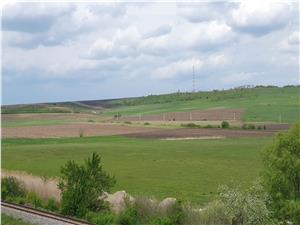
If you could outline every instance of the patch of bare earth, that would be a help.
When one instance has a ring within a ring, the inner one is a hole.
[[[207,129],[203,128],[199,129],[179,128],[181,129],[161,129],[161,130],[145,132],[137,133],[126,134],[125,136],[129,137],[144,138],[170,139],[170,138],[174,139],[175,138],[201,138],[205,137],[206,139],[208,138],[219,137],[261,137],[272,136],[277,132],[275,131],[263,131],[241,130],[237,130],[223,129],[213,128]]]
[[[125,135],[133,133],[154,132],[161,130],[156,128],[136,127],[129,126],[123,125],[95,124],[68,124],[64,125],[59,125],[39,126],[17,127],[6,127],[2,128],[2,138],[45,138],[68,137],[77,137],[81,134],[84,136],[100,136],[121,135]]]

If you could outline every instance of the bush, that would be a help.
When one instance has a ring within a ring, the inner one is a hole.
[[[61,208],[62,214],[79,217],[84,217],[88,211],[98,211],[104,207],[103,201],[98,198],[104,191],[109,191],[111,187],[115,184],[115,178],[110,176],[102,169],[100,156],[94,153],[93,153],[91,158],[89,158],[86,160],[84,165],[79,165],[72,161],[68,161],[61,169],[61,179],[58,186],[61,191]]]
[[[224,130],[225,129],[229,128],[229,123],[227,121],[223,121],[221,124],[221,126]]]
[[[224,205],[225,215],[229,218],[231,222],[230,224],[235,224],[258,225],[262,225],[266,224],[270,222],[270,212],[267,207],[268,201],[268,195],[264,192],[263,187],[260,183],[261,182],[257,182],[247,190],[242,190],[240,187],[230,188],[227,186],[223,186],[219,188],[219,201]]]
[[[141,197],[136,197],[135,199],[135,203],[134,203],[137,210],[138,216],[142,221],[142,222],[146,223],[153,219],[161,216],[161,212],[159,208],[159,202],[155,200],[151,200],[147,198]]]
[[[183,225],[183,224],[185,217],[182,205],[180,201],[176,201],[176,203],[172,206],[170,211],[169,212],[169,219],[170,219],[172,223],[170,224],[175,225]]]
[[[248,127],[248,129],[253,130],[257,129],[255,128],[257,127],[253,124],[249,124]]]
[[[113,223],[114,221],[114,215],[112,213],[108,212],[103,212],[99,213],[93,212],[88,212],[86,215],[86,220],[94,224],[101,225],[109,225]]]
[[[79,136],[81,139],[84,135],[84,131],[81,127],[79,130]]]
[[[256,128],[257,127],[253,124],[243,124],[242,127],[242,129],[247,130],[255,130]]]
[[[94,120],[90,119],[89,118],[88,122],[96,122]]]
[[[2,199],[6,200],[9,197],[14,197],[12,198],[20,197],[24,197],[25,195],[25,190],[23,186],[16,178],[12,177],[5,177],[1,179],[1,191]]]
[[[194,123],[188,123],[186,124],[181,124],[182,127],[191,128],[201,128],[201,126]]]
[[[155,219],[148,224],[150,225],[173,225],[172,220],[171,222],[170,218],[157,218]]]
[[[57,211],[59,210],[59,205],[54,199],[50,198],[50,200],[49,198],[45,206],[45,209],[56,212]]]
[[[133,206],[128,206],[119,216],[118,220],[118,224],[121,225],[138,225],[138,216],[137,209]]]
[[[217,200],[210,203],[199,213],[198,218],[194,219],[195,220],[200,224],[214,225],[215,224],[231,224],[230,221],[231,223],[229,216],[224,212],[226,212],[224,203],[218,200]],[[195,221],[192,222],[195,223]]]
[[[43,206],[42,202],[40,198],[38,198],[36,194],[32,192],[31,192],[27,194],[26,197],[26,202],[30,204],[35,208],[42,208]]]
[[[126,121],[123,123],[128,124],[132,124],[132,122],[130,121]]]
[[[150,123],[149,122],[145,122],[144,125],[150,125]]]

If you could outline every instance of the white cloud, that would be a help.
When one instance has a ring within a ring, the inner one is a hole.
[[[295,31],[291,33],[286,40],[281,41],[280,45],[279,43],[279,49],[280,47],[281,51],[289,53],[297,53],[297,55],[299,54],[300,42],[300,31]]]
[[[206,69],[210,69],[218,67],[221,67],[225,65],[229,62],[228,57],[227,59],[225,55],[211,55],[204,59],[196,58],[187,59],[183,60],[176,61],[171,63],[166,66],[158,67],[160,68],[155,69],[152,75],[153,78],[166,79],[168,79],[176,77],[189,76],[189,78],[192,74],[193,67],[194,67],[195,73],[199,73],[199,71]]]
[[[280,29],[282,26],[286,25],[289,21],[292,6],[288,3],[284,3],[265,1],[242,1],[237,8],[233,10],[231,15],[232,21],[233,26],[234,26],[242,31],[250,33],[256,35],[260,35],[268,33],[274,30]]]
[[[240,73],[227,75],[222,78],[221,77],[221,81],[225,83],[226,84],[245,84],[245,83],[250,81],[257,75],[259,74],[255,73],[249,73],[244,72]]]
[[[143,89],[152,88],[154,81],[164,87],[171,86],[178,90],[179,83],[186,84],[191,78],[193,64],[198,75],[203,89],[213,88],[217,86],[221,88],[235,82],[243,83],[255,78],[256,83],[273,81],[284,83],[298,75],[299,61],[299,38],[297,10],[292,9],[296,4],[276,3],[217,3],[186,3],[182,9],[182,4],[168,3],[156,3],[134,4],[128,3],[97,4],[91,3],[53,4],[39,3],[26,4],[20,3],[14,4],[4,9],[3,25],[3,80],[12,83],[21,82],[27,77],[29,81],[54,79],[58,82],[71,79],[75,83],[81,80],[101,79],[128,81],[134,79],[144,84]],[[251,72],[253,68],[262,74],[258,77]],[[245,36],[244,32],[254,34]],[[219,80],[218,84],[214,81]]]
[[[189,75],[189,77],[192,73],[192,69],[194,65],[195,66],[198,68],[201,68],[203,64],[203,61],[199,59],[194,58],[192,59],[182,60],[175,62],[172,63],[167,66],[162,67],[157,69],[153,72],[152,77],[155,78],[163,79],[172,78],[176,76]]]

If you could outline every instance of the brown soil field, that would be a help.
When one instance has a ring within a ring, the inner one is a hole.
[[[221,120],[239,121],[241,118],[241,116],[244,111],[243,109],[211,109],[209,110],[201,110],[186,112],[173,112],[156,115],[150,115],[130,116],[126,116],[118,118],[118,120],[125,121],[207,121],[223,121]]]
[[[39,126],[17,127],[6,127],[2,128],[2,138],[44,138],[67,137],[79,137],[81,132],[84,136],[102,136],[119,135],[123,135],[133,133],[153,132],[161,130],[161,129],[141,127],[135,127],[123,125],[98,124],[97,124],[68,124],[64,125],[59,125]]]
[[[2,114],[1,116],[1,120],[4,121],[22,121],[43,120],[57,120],[78,122],[79,121],[89,121],[87,120],[104,121],[111,118],[100,115],[89,114],[81,113],[27,113],[25,114]]]
[[[207,129],[203,128],[199,129],[179,128],[181,129],[164,129],[153,131],[136,133],[126,134],[125,136],[129,137],[144,138],[156,138],[160,139],[181,138],[187,138],[208,137],[255,137],[272,136],[277,132],[275,131],[261,131],[239,130],[233,130],[225,129],[211,128]]]

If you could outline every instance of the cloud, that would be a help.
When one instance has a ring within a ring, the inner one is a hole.
[[[57,83],[61,87],[65,86],[101,83],[101,88],[114,86],[117,81],[119,85],[118,93],[136,94],[169,92],[176,90],[190,90],[193,64],[197,75],[199,89],[227,88],[245,82],[272,84],[284,84],[298,79],[299,59],[299,25],[295,3],[231,3],[171,3],[166,4],[153,2],[141,4],[125,3],[70,3],[66,4],[34,3],[17,3],[6,6],[3,10],[2,51],[3,81],[7,98],[13,93],[17,93],[21,85],[28,85],[28,91],[33,84],[41,84],[49,82]],[[116,96],[116,89],[106,88],[105,96]],[[132,92],[136,83],[140,84],[139,89]],[[97,91],[94,91],[94,98],[98,98]],[[40,95],[34,92],[31,96]],[[43,97],[47,100],[49,94]],[[58,96],[64,96],[63,92]],[[252,72],[254,67],[256,72]]]
[[[140,45],[140,50],[147,54],[162,55],[175,54],[180,51],[212,51],[221,47],[230,42],[234,40],[234,34],[231,29],[227,24],[216,21],[212,21],[210,22],[205,22],[198,24],[189,23],[185,23],[174,28],[171,33],[167,35],[156,37],[149,38],[143,41]]]
[[[228,63],[229,60],[227,59],[225,55],[211,55],[204,59],[196,58],[186,59],[173,62],[172,62],[166,66],[163,66],[156,69],[154,71],[152,74],[152,78],[164,79],[168,79],[176,77],[180,77],[181,78],[185,76],[191,77],[193,72],[193,67],[195,73],[198,73],[203,70],[211,68],[221,67]]]
[[[209,3],[203,2],[198,3],[192,2],[190,3],[178,3],[178,14],[190,22],[194,23],[198,23],[208,21],[224,19],[224,13],[226,18],[228,10],[232,4],[233,3],[227,2],[213,2]]]
[[[89,49],[87,53],[88,54],[83,54],[83,58],[84,57],[92,59],[101,59],[113,57],[117,57],[121,58],[124,57],[133,56],[137,53],[136,49],[139,42],[141,38],[141,34],[139,32],[136,27],[132,26],[123,30],[119,29],[117,30],[111,40],[107,40],[102,38],[98,38],[92,45]]]
[[[5,6],[2,11],[2,30],[17,31],[32,33],[47,31],[52,25],[56,17],[68,12],[71,8],[70,5],[62,4],[53,4],[49,5],[41,3],[17,3],[13,4],[9,4]]]
[[[248,82],[253,81],[253,78],[258,75],[260,74],[256,72],[247,73],[249,72],[242,72],[240,73],[239,73],[227,75],[221,78],[221,81],[225,83],[226,84],[246,84]]]
[[[295,53],[299,54],[300,42],[300,31],[294,31],[284,40],[279,44],[279,49],[280,47],[281,51],[288,53]]]
[[[145,34],[144,37],[146,39],[156,37],[162,36],[168,34],[172,31],[172,27],[169,25],[164,25],[162,26],[161,26]]]
[[[239,4],[237,8],[232,10],[231,15],[231,20],[232,24],[237,30],[257,36],[264,35],[281,28],[289,23],[290,16],[292,13],[292,8],[291,4],[287,3],[252,1],[244,1]]]

